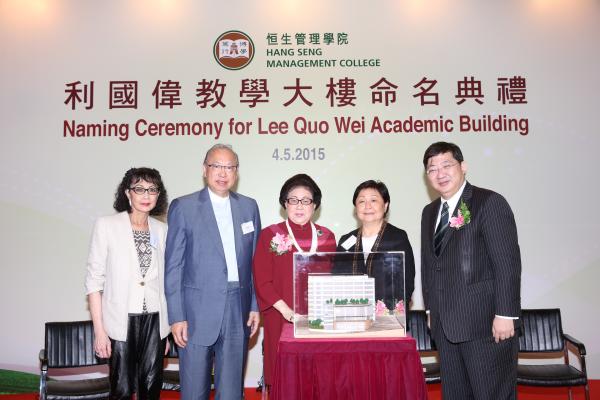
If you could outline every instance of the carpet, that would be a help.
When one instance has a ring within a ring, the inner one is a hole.
[[[33,374],[9,370],[0,369],[0,394],[8,394],[29,393],[38,391],[39,380],[39,376]]]
[[[38,394],[39,376],[32,374],[14,371],[0,370],[0,400],[37,400]],[[564,400],[568,398],[568,390],[565,388],[548,388],[528,387],[520,386],[518,390],[518,396],[519,400]],[[600,380],[590,380],[590,398],[593,400],[600,400]],[[429,400],[441,400],[441,388],[439,384],[427,386]],[[261,400],[261,393],[257,392],[255,388],[245,388],[245,400]],[[178,400],[180,396],[179,392],[169,391],[163,391],[161,395],[162,399]],[[578,387],[573,389],[573,400],[581,400],[585,399],[583,387]],[[211,400],[214,399],[214,393],[211,393]]]
[[[564,400],[568,399],[567,390],[562,388],[551,389],[526,387],[519,387],[518,396],[519,400]],[[14,394],[0,395],[0,400],[36,400],[38,397],[37,393],[28,393],[26,394]],[[600,380],[590,381],[590,398],[593,400],[600,400]],[[439,385],[428,385],[428,400],[441,400],[441,393]],[[245,400],[261,400],[261,393],[252,388],[246,388],[245,393]],[[176,400],[180,398],[179,392],[173,392],[163,391],[161,395],[161,399]],[[573,391],[573,400],[585,400],[583,388],[575,388]],[[214,394],[211,394],[211,400],[214,400]]]

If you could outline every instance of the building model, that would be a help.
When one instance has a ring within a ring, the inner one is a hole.
[[[308,274],[308,326],[310,330],[342,332],[359,332],[368,330],[375,320],[375,279],[366,275],[336,275]]]

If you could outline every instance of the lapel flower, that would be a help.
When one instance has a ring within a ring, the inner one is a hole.
[[[319,229],[318,231],[317,229],[317,237],[321,237],[323,235],[323,231]]]
[[[458,230],[465,225],[470,223],[471,219],[471,215],[466,203],[461,199],[457,213],[457,217],[450,217],[450,227],[454,228]]]
[[[270,242],[270,251],[278,255],[282,255],[290,251],[293,243],[289,236],[278,233],[277,232]]]

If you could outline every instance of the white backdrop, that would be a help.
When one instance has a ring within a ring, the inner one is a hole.
[[[598,215],[595,204],[600,196],[597,182],[599,66],[600,4],[594,0],[425,1],[411,0],[377,2],[285,0],[212,2],[163,0],[86,2],[78,1],[0,1],[0,141],[0,202],[3,208],[1,303],[0,367],[35,371],[45,321],[85,319],[89,317],[83,285],[89,236],[94,218],[112,212],[113,193],[125,170],[133,166],[153,166],[161,171],[171,199],[202,188],[201,163],[206,149],[215,143],[229,143],[239,152],[241,164],[238,190],[258,200],[264,227],[281,219],[277,198],[283,180],[300,171],[314,176],[324,192],[318,222],[332,229],[338,237],[356,226],[350,198],[356,185],[366,179],[382,179],[391,190],[390,222],[407,231],[419,262],[421,209],[431,199],[424,182],[422,151],[433,141],[448,140],[461,145],[469,166],[468,179],[475,185],[491,188],[506,196],[516,216],[523,262],[522,307],[561,307],[564,329],[587,344],[589,375],[600,379],[599,318],[596,310],[599,303]],[[247,67],[236,71],[220,67],[212,53],[216,38],[228,30],[241,30],[253,40],[255,57]],[[134,124],[140,119],[155,122],[223,122],[222,136],[137,136]],[[374,119],[453,120],[453,132],[372,134],[369,123]],[[527,135],[511,129],[495,132],[460,131],[459,116],[474,118],[503,115],[528,121]],[[111,137],[71,137],[64,124],[101,124],[129,124],[128,140]],[[138,81],[138,109],[109,109],[109,82]],[[498,78],[525,77],[527,104],[502,104],[498,99]],[[195,90],[202,79],[224,82],[223,106],[199,108]],[[327,86],[330,80],[351,79],[356,84],[354,106],[331,106]],[[243,79],[265,79],[269,92],[268,101],[251,108],[239,99]],[[156,108],[152,92],[158,80],[179,82],[181,106]],[[372,85],[383,77],[396,86],[396,102],[387,106],[371,102]],[[94,84],[93,103],[65,104],[67,83]],[[460,105],[457,86],[466,76],[481,82],[482,105],[470,98]],[[336,67],[268,67],[268,60],[335,59]],[[421,105],[415,87],[423,77],[437,81],[438,104]],[[329,124],[326,134],[298,135],[292,128],[296,117]],[[337,133],[335,117],[365,118],[365,133]],[[290,123],[287,135],[260,135],[257,119]],[[246,385],[254,385],[261,373],[260,345],[252,347]],[[311,89],[304,92],[312,107],[298,100],[286,108],[296,78]],[[229,118],[253,123],[247,135],[229,135]],[[275,160],[272,153],[286,149],[308,160]],[[276,56],[268,49],[294,49],[294,55]],[[344,63],[364,64],[364,60],[378,60],[379,66],[340,66]],[[419,278],[413,306],[422,307]],[[300,49],[314,49],[322,55],[298,56]],[[319,44],[309,44],[310,33],[319,33]],[[296,33],[306,34],[306,45],[297,43]],[[326,33],[333,33],[334,42],[325,45]]]

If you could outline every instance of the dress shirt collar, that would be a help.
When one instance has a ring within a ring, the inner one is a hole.
[[[435,223],[434,228],[438,226],[441,216],[442,209],[444,201],[448,203],[448,208],[449,216],[452,216],[453,212],[455,209],[461,197],[467,182],[465,178],[465,180],[460,188],[452,197],[448,199],[440,198],[441,202],[440,201],[440,206],[437,214],[437,218]]]
[[[440,213],[441,209],[444,202],[447,202],[449,207],[449,212],[451,216],[458,203],[461,197],[463,192],[466,185],[466,180],[465,180],[459,189],[451,198],[447,199],[441,198]]]
[[[213,192],[207,187],[210,199],[212,204],[220,205],[224,205],[225,203],[229,202],[229,195],[225,197],[222,197],[218,195]]]

